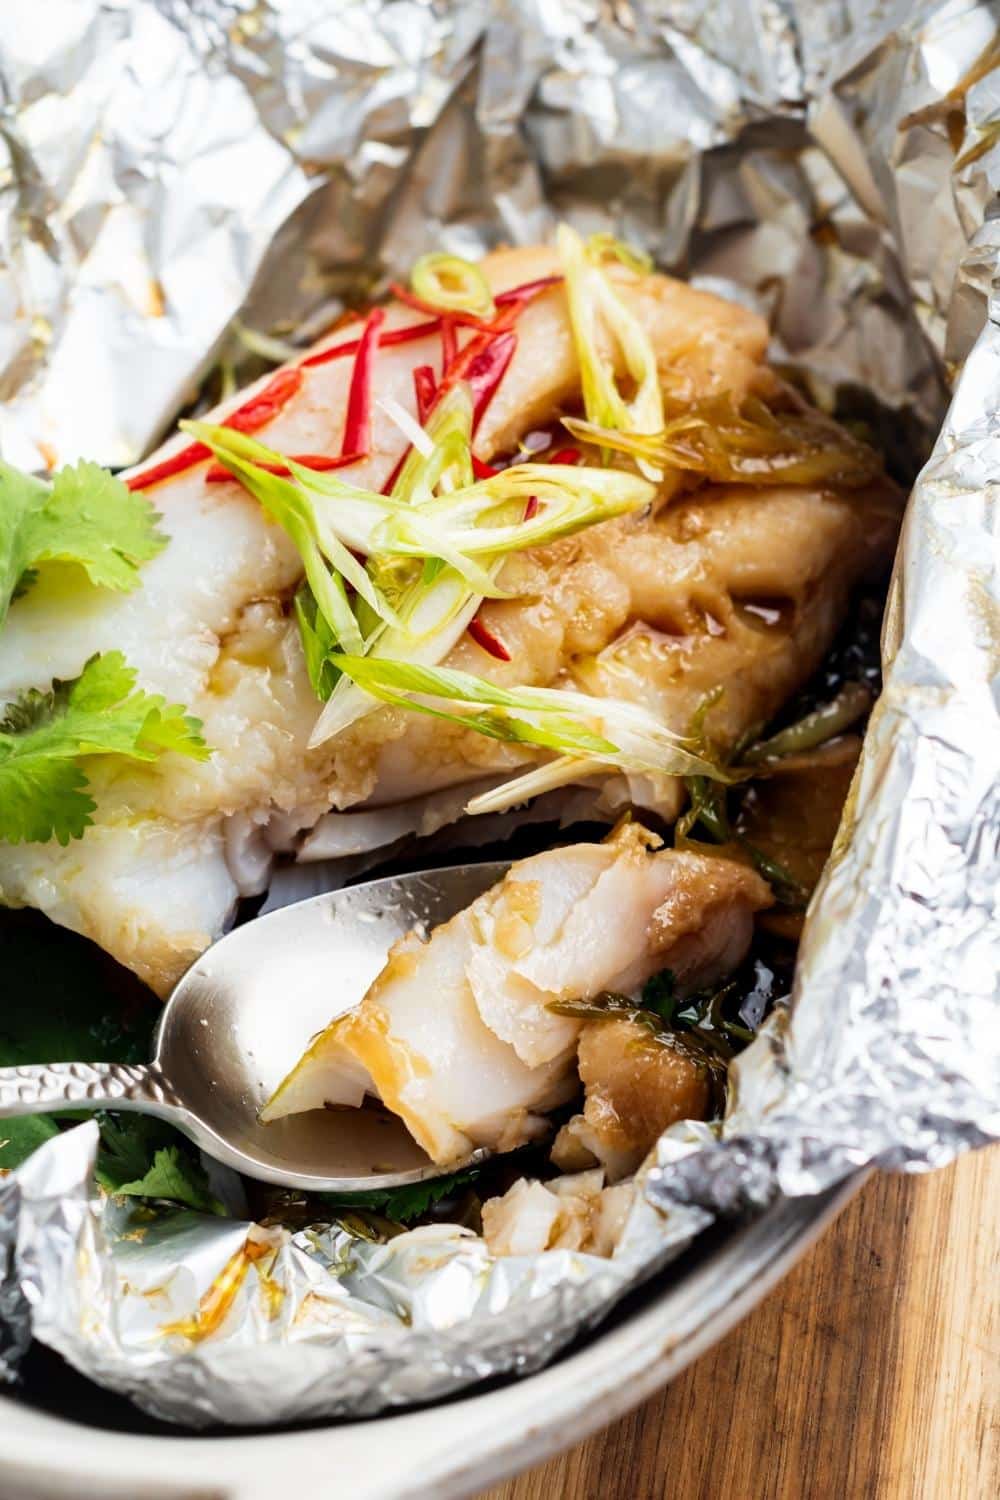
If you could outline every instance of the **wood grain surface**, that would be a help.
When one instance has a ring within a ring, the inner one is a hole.
[[[951,1167],[928,1177],[880,1176],[867,1185],[808,1256],[745,1322],[664,1391],[568,1453],[488,1492],[483,1500],[996,1500],[1000,1495],[1000,1150],[967,1156]]]

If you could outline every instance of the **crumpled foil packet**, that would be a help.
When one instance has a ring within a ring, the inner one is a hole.
[[[775,358],[809,381],[818,400],[875,421],[880,443],[912,473],[929,450],[946,410],[949,379],[975,344],[909,512],[886,617],[886,690],[873,718],[841,836],[807,924],[792,1008],[781,1007],[741,1059],[722,1138],[706,1126],[675,1127],[646,1166],[620,1248],[610,1262],[572,1251],[494,1260],[468,1231],[437,1225],[376,1246],[332,1225],[296,1232],[101,1199],[91,1185],[96,1129],[87,1123],[45,1144],[0,1190],[0,1372],[12,1370],[31,1330],[83,1371],[159,1416],[192,1424],[269,1422],[355,1413],[443,1395],[485,1375],[535,1369],[721,1212],[820,1190],[865,1164],[925,1170],[1000,1134],[997,1026],[1000,729],[995,698],[998,625],[995,475],[1000,474],[1000,318],[985,316],[1000,247],[1000,23],[993,4],[777,0],[617,0],[348,3],[142,0],[75,0],[57,28],[26,7],[4,23],[0,297],[1,445],[8,460],[28,466],[86,456],[121,465],[139,458],[223,349],[231,320],[306,340],[351,298],[371,294],[428,247],[474,255],[493,242],[544,237],[559,217],[643,243],[662,265],[763,308],[772,322]]]

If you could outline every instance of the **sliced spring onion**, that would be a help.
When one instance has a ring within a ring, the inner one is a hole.
[[[368,654],[376,659],[400,657],[433,665],[444,659],[463,636],[483,600],[465,578],[443,563],[427,560],[417,576],[412,575],[415,559],[371,557],[369,563],[377,580],[385,580],[384,591],[392,590],[400,623],[377,630],[369,640]],[[430,500],[436,492],[467,488],[473,480],[471,445],[473,407],[470,389],[463,383],[446,390],[428,420],[426,430],[434,445],[434,454],[427,458],[414,446],[408,454],[392,488],[391,500],[404,505]],[[317,721],[309,742],[311,748],[328,741],[379,707],[379,700],[342,675]],[[502,563],[498,558],[486,567],[492,590]]]
[[[518,776],[509,779],[471,799],[465,810],[468,815],[506,812],[512,807],[548,792],[579,783],[606,770],[606,763],[599,759],[564,755],[555,758]]]
[[[419,423],[391,396],[376,399],[376,404],[400,430],[414,448],[425,458],[429,458],[434,452],[434,442]]]
[[[491,318],[496,310],[493,294],[480,267],[460,257],[443,252],[432,252],[422,256],[416,261],[411,274],[411,285],[415,294],[425,303],[444,312],[465,312],[484,319]]]
[[[614,259],[637,274],[648,275],[654,270],[652,257],[647,253],[614,236],[609,232],[601,232],[589,236],[586,245],[588,256],[599,263],[604,260]]]
[[[740,758],[745,765],[760,765],[774,759],[815,749],[849,728],[871,708],[874,696],[867,684],[851,682],[845,684],[835,698],[806,715],[802,719],[771,736],[750,746]]]
[[[298,359],[302,351],[289,343],[250,327],[237,318],[233,318],[230,324],[230,330],[242,346],[253,354],[278,364],[292,363]]]
[[[432,537],[439,533],[447,544],[468,556],[507,553],[545,544],[604,520],[643,509],[654,499],[655,489],[645,481],[621,470],[520,463],[443,498],[428,501],[415,509],[396,509],[380,526],[374,539],[377,550],[435,554]]]
[[[812,411],[774,412],[758,399],[750,397],[738,406],[729,398],[701,403],[675,416],[656,431],[630,432],[572,417],[564,418],[562,423],[575,438],[631,456],[641,467],[648,464],[700,473],[715,482],[762,484],[835,484],[849,488],[870,484],[882,471],[878,454],[830,420]]]
[[[347,580],[381,620],[396,623],[396,614],[361,564],[328,524],[303,486],[263,468],[243,455],[262,447],[252,439],[206,423],[188,422],[182,425],[207,446],[223,465],[236,475],[266,511],[288,534],[301,556],[306,577],[318,607],[338,643],[363,651],[364,641],[344,585]],[[289,460],[290,469],[330,482],[331,475],[314,476]],[[271,450],[263,449],[271,458]]]
[[[565,277],[572,330],[580,366],[585,411],[588,421],[600,428],[627,433],[659,432],[664,423],[662,394],[653,344],[638,320],[621,300],[599,263],[576,232],[567,225],[561,225],[557,234],[557,245]],[[635,387],[634,394],[626,399],[619,388],[614,357],[606,352],[608,338],[619,350],[629,379]],[[662,469],[656,462],[642,457],[638,464],[649,479],[660,479]]]
[[[438,491],[448,492],[469,485],[473,480],[471,449],[473,411],[470,393],[465,385],[457,385],[448,390],[438,402],[421,431],[433,450],[427,454],[423,445],[414,443],[401,468],[391,491],[392,499],[408,504],[429,500]]]
[[[396,605],[403,624],[400,628],[385,628],[369,646],[366,661],[393,660],[404,652],[412,663],[434,665],[445,658],[462,637],[480,605],[481,597],[471,589],[465,580],[447,567],[428,584],[418,581]],[[379,706],[379,697],[370,693],[347,676],[341,676],[333,694],[321,713],[309,741],[309,748],[314,748],[339,734]]]
[[[332,472],[315,471],[245,435],[198,422],[185,425],[289,533],[302,555],[310,595],[299,599],[296,610],[309,675],[317,695],[326,699],[310,743],[322,743],[377,707],[380,694],[369,693],[366,682],[342,673],[324,645],[377,662],[405,658],[417,667],[441,663],[467,628],[485,597],[508,597],[496,581],[508,554],[565,536],[596,522],[643,508],[653,497],[653,488],[640,477],[617,470],[542,464],[517,465],[481,480],[474,479],[470,442],[474,407],[467,387],[449,389],[414,440],[389,497],[361,489]],[[559,740],[559,723],[546,721],[536,726],[531,743],[586,754],[618,748],[571,723]],[[353,608],[345,584],[355,590]]]
[[[727,781],[725,770],[688,750],[685,741],[644,708],[622,700],[594,697],[564,689],[524,687],[504,688],[465,672],[399,661],[334,654],[333,664],[360,687],[394,706],[411,709],[452,722],[498,740],[535,746],[604,766],[677,775],[700,774]],[[467,710],[461,714],[434,706],[428,699],[444,701]]]
[[[335,644],[332,632],[322,614],[308,582],[304,580],[294,596],[294,607],[307,670],[313,690],[322,701],[329,699],[340,675],[332,666],[329,659]]]

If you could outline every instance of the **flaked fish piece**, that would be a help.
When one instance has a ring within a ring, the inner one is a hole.
[[[665,1130],[681,1121],[704,1119],[709,1113],[711,1086],[707,1065],[679,1034],[657,1032],[640,1022],[622,1016],[588,1022],[579,1037],[577,1067],[585,1092],[584,1110],[562,1127],[553,1145],[552,1158],[555,1165],[574,1172],[599,1163],[612,1183],[633,1174]]]
[[[750,728],[763,725],[815,671],[828,651],[859,581],[877,574],[890,558],[898,524],[898,503],[888,489],[842,493],[795,487],[709,486],[648,515],[612,521],[510,560],[500,578],[519,598],[485,603],[479,616],[512,658],[500,662],[467,636],[453,649],[447,664],[502,685],[564,685],[600,696],[630,699],[652,709],[674,732],[685,734],[706,694],[719,695],[706,726],[719,746],[732,745]],[[358,724],[329,746],[338,808],[384,806],[494,773],[500,777],[539,759],[537,753],[396,709],[387,709]],[[683,788],[675,778],[629,778],[634,803],[670,820],[683,806]]]
[[[603,1170],[595,1169],[563,1176],[547,1183],[521,1178],[503,1195],[486,1201],[482,1209],[483,1237],[490,1251],[497,1255],[535,1254],[554,1249],[575,1250],[610,1258],[618,1244],[636,1190],[631,1182],[605,1186]]]
[[[128,595],[91,588],[71,569],[52,565],[12,608],[0,641],[0,701],[57,677],[73,678],[95,651],[123,650],[147,691],[162,693],[201,719],[214,756],[203,765],[166,754],[154,767],[88,766],[97,804],[96,826],[71,845],[0,845],[0,902],[32,905],[96,940],[163,994],[223,928],[239,894],[259,888],[273,842],[286,846],[333,808],[371,810],[514,769],[528,759],[524,751],[394,709],[381,710],[316,750],[307,747],[318,713],[288,605],[302,568],[290,541],[236,483],[207,483],[203,463],[150,489],[170,544],[142,570],[139,589]],[[766,716],[812,671],[833,635],[851,584],[891,549],[895,521],[872,512],[870,495],[711,488],[644,517],[609,523],[508,562],[501,581],[520,597],[484,607],[483,619],[506,644],[511,662],[499,663],[466,636],[447,662],[502,682],[579,685],[593,693],[652,698],[671,725],[683,731],[706,682],[727,684],[722,713],[732,728]],[[737,398],[764,380],[765,325],[754,314],[670,279],[609,270],[651,336],[663,382],[680,399],[700,400],[725,390]],[[476,452],[485,459],[515,449],[521,436],[580,403],[580,375],[561,287],[551,287],[524,309],[517,324],[517,348],[477,433]],[[282,453],[335,453],[342,439],[352,361],[343,358],[309,368],[300,389],[259,436]],[[440,359],[439,337],[380,349],[373,390],[414,414],[413,369]],[[380,488],[404,451],[405,437],[376,403],[370,457],[343,473],[359,484]],[[552,250],[500,251],[483,265],[496,291],[550,275],[559,268]],[[627,791],[670,817],[681,796],[673,781],[645,789],[637,782]],[[785,602],[774,626],[752,613],[766,576]],[[421,322],[421,313],[390,303],[384,327],[390,330]],[[319,342],[320,351],[357,337],[356,323]],[[213,414],[217,420],[248,396],[245,392]],[[255,829],[258,846],[252,859],[241,858]],[[181,445],[177,438],[150,459],[150,465]],[[679,488],[671,474],[664,497]]]
[[[658,848],[660,841],[636,823],[626,823],[602,844],[578,844],[517,862],[502,881],[437,930],[425,944],[411,934],[394,947],[386,967],[354,1011],[335,1020],[314,1042],[262,1111],[265,1121],[324,1105],[358,1105],[365,1092],[376,1095],[404,1121],[417,1142],[442,1166],[461,1160],[478,1146],[510,1150],[544,1131],[543,1113],[570,1098],[578,1088],[576,1054],[583,1021],[549,1009],[558,1000],[592,997],[603,990],[632,989],[661,968],[674,967],[680,982],[692,987],[709,982],[741,960],[751,940],[754,912],[771,904],[769,889],[756,873],[730,861]]]

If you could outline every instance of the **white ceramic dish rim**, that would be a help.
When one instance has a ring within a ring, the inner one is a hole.
[[[658,1290],[652,1282],[637,1310],[536,1375],[484,1392],[424,1409],[300,1431],[202,1438],[123,1434],[93,1428],[37,1410],[8,1397],[0,1397],[0,1494],[4,1500],[71,1500],[90,1493],[109,1500],[271,1500],[277,1493],[350,1494],[352,1500],[460,1500],[577,1442],[630,1409],[701,1355],[759,1302],[810,1247],[864,1181],[862,1174],[814,1199],[780,1200],[755,1222],[729,1235],[683,1276]]]

